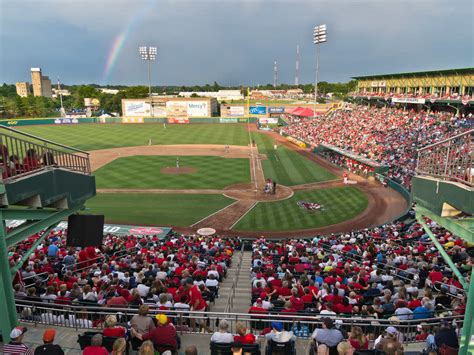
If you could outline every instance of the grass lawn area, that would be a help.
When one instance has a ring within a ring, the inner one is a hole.
[[[59,143],[87,151],[101,149],[118,147],[147,145],[150,137],[154,145],[165,144],[214,144],[247,145],[249,140],[245,125],[231,124],[204,124],[174,125],[168,124],[165,129],[163,124],[81,124],[79,125],[53,125],[22,127],[17,127],[23,131]]]
[[[365,210],[369,204],[365,194],[355,187],[340,187],[320,190],[298,191],[292,198],[283,201],[259,203],[232,229],[239,230],[264,230],[279,231],[316,228],[334,224],[353,218]],[[323,206],[324,210],[316,211],[309,211],[299,207],[297,201],[303,201],[317,203]]]
[[[234,202],[234,200],[226,198],[222,195],[192,195],[170,194],[100,194],[87,202],[86,207],[90,209],[85,211],[86,213],[104,214],[106,222],[110,223],[137,224],[164,226],[174,225],[179,226],[188,226]]]
[[[159,171],[163,168],[176,166],[176,156],[132,156],[117,159],[99,169],[95,172],[97,188],[124,188],[147,189],[157,188],[166,189],[220,189],[233,184],[250,182],[250,174],[249,159],[241,158],[227,158],[208,156],[180,156],[180,167],[191,167],[197,169],[195,173],[185,174],[163,174]]]
[[[280,145],[276,151],[274,148],[274,140],[264,134],[252,132],[252,138],[258,146],[259,152],[266,155],[267,159],[262,161],[262,165],[266,179],[268,177],[280,184],[289,186],[315,182],[321,182],[335,179],[337,177],[319,165],[294,151],[289,149],[284,146]]]

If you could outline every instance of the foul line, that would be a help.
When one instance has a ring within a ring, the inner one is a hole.
[[[258,201],[255,201],[251,207],[239,218],[230,226],[229,230],[232,230],[234,226],[248,214],[258,203]]]
[[[189,226],[192,227],[193,227],[203,221],[215,215],[220,212],[221,212],[226,209],[234,205],[239,202],[241,201],[237,200],[235,202],[207,216],[198,221],[191,225]]]

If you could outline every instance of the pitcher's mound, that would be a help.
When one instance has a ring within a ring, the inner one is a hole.
[[[174,167],[170,167],[162,168],[160,171],[161,173],[166,174],[189,174],[197,172],[197,169],[190,167],[186,167],[185,166],[178,168]]]

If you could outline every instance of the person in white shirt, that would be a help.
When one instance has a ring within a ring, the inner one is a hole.
[[[205,283],[205,286],[208,287],[218,287],[219,283],[214,274],[210,274],[207,279]]]
[[[220,343],[233,343],[234,339],[233,335],[232,334],[228,332],[229,327],[229,323],[225,320],[221,320],[219,323],[219,331],[214,333],[211,338],[211,342]]]
[[[150,289],[151,288],[145,285],[140,283],[141,284],[138,284],[136,288],[137,288],[138,292],[141,297],[146,297],[148,294]]]

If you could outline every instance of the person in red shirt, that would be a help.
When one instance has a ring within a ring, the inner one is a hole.
[[[358,326],[353,326],[352,325],[350,334],[349,339],[348,339],[352,347],[356,350],[367,350],[369,345],[369,342],[367,338],[363,333],[362,328]]]
[[[349,301],[347,297],[345,297],[342,299],[342,303],[336,304],[335,307],[335,311],[340,314],[342,313],[345,314],[351,314],[353,306],[350,303],[349,305]]]
[[[119,326],[115,325],[117,324],[117,319],[115,315],[108,315],[106,318],[105,323],[106,327],[103,331],[103,335],[109,337],[125,337],[126,331],[124,327]]]
[[[239,322],[236,325],[236,330],[237,334],[234,338],[234,342],[236,343],[245,344],[254,344],[256,339],[255,335],[252,334],[247,332],[247,328],[246,327],[243,323]]]
[[[175,327],[168,321],[168,317],[163,314],[157,314],[156,318],[158,322],[158,326],[149,332],[142,335],[137,332],[134,328],[131,328],[131,332],[132,336],[144,341],[145,340],[151,340],[156,350],[161,351],[170,350],[175,351],[177,347],[177,333]],[[166,345],[171,346],[172,349],[169,349],[169,347],[165,347]]]
[[[108,350],[104,347],[102,345],[102,341],[103,339],[102,334],[96,334],[92,337],[91,341],[91,345],[86,347],[83,351],[83,355],[107,355],[109,354]]]
[[[433,271],[432,270],[429,274],[429,278],[431,281],[433,286],[434,286],[438,283],[442,282],[443,278],[443,274],[439,271],[439,267],[438,266],[434,266]]]

